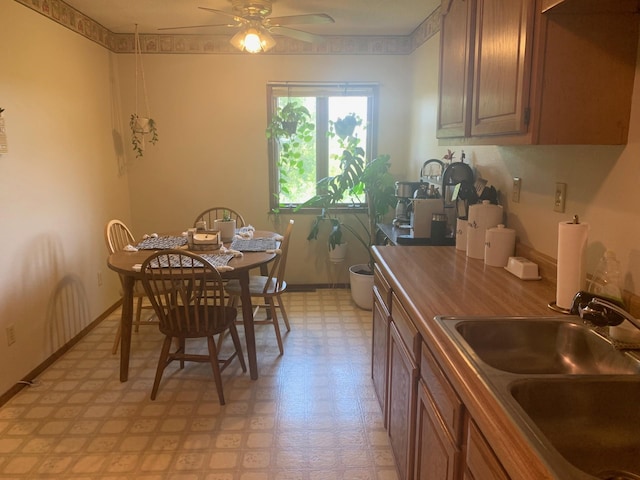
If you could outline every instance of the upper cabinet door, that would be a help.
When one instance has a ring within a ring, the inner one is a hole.
[[[531,0],[478,0],[475,36],[475,55],[471,136],[522,134],[527,132],[532,56],[533,32],[535,9],[535,2]]]
[[[440,62],[438,123],[437,138],[463,137],[470,135],[471,91],[476,0],[443,0],[441,8],[441,39]]]

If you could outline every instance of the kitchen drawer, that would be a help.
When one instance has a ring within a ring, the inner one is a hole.
[[[374,263],[374,285],[379,291],[380,298],[389,312],[391,308],[391,287],[387,281],[384,277],[378,265]]]
[[[398,332],[411,356],[412,359],[417,365],[420,357],[420,350],[422,341],[418,331],[407,312],[401,304],[397,296],[392,292],[391,296],[392,300],[391,305],[391,316],[392,320],[396,326]]]
[[[421,379],[427,387],[430,395],[444,424],[456,445],[462,444],[463,430],[463,417],[464,411],[462,402],[440,368],[426,344],[423,343],[421,348],[420,365],[420,375]]]

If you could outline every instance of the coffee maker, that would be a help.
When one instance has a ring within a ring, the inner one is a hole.
[[[395,181],[395,195],[397,199],[397,202],[395,210],[395,217],[393,221],[394,226],[399,227],[408,228],[410,222],[411,202],[414,197],[414,193],[419,186],[419,182]]]

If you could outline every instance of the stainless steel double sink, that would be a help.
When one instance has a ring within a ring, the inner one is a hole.
[[[576,316],[548,317],[441,317],[436,317],[460,351],[474,366],[532,445],[558,473],[559,478],[629,480],[640,480],[640,356],[616,349],[606,338],[587,326]]]

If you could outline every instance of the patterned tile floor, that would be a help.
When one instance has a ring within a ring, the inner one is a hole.
[[[352,304],[349,291],[325,289],[314,292],[294,292],[284,295],[293,330],[284,337],[285,354],[280,358],[271,325],[257,326],[259,380],[251,381],[236,362],[223,373],[226,406],[219,406],[209,365],[188,363],[183,371],[172,365],[166,370],[156,401],[149,398],[162,337],[155,326],[142,327],[133,339],[129,382],[119,382],[119,356],[110,354],[119,316],[119,310],[99,325],[38,378],[35,385],[24,389],[0,409],[0,480],[60,478],[118,480],[122,479],[151,480],[394,480],[398,478],[370,376],[371,312],[360,310]],[[203,342],[189,348],[207,348]]]

